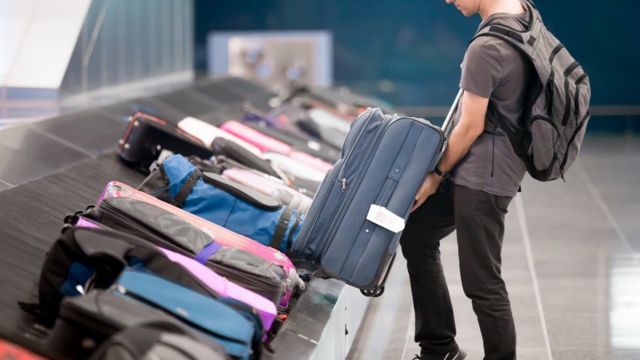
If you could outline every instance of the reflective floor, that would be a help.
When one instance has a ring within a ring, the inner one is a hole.
[[[538,183],[532,180],[525,181],[522,193],[510,205],[503,251],[503,274],[509,290],[518,336],[518,359],[640,359],[640,137],[604,137],[590,136],[585,142],[580,159],[567,174],[567,182]],[[372,300],[367,316],[348,359],[411,359],[420,350],[413,341],[414,327],[412,304],[405,264],[398,260],[383,297]],[[458,331],[457,342],[469,353],[468,360],[483,359],[482,343],[476,319],[469,301],[461,291],[455,234],[442,241],[442,258],[454,306]]]

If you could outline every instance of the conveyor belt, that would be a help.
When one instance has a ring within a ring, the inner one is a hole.
[[[243,89],[238,80],[231,80],[204,84],[207,91],[218,87],[233,89],[228,95],[232,104],[226,103],[224,108],[212,108],[209,115],[200,113],[206,111],[205,102],[218,105],[223,94],[219,91],[208,99],[206,91],[194,92],[202,89],[203,84],[161,96],[138,99],[101,108],[66,115],[38,123],[0,130],[0,335],[42,351],[43,329],[33,326],[33,319],[18,308],[17,301],[35,302],[40,271],[46,252],[59,235],[64,216],[94,203],[105,184],[112,179],[135,185],[143,180],[143,175],[123,165],[113,151],[126,125],[125,119],[132,111],[147,110],[175,122],[185,116],[199,116],[220,121],[226,117],[238,113],[241,103],[238,98],[249,97],[264,108],[267,100],[274,94],[250,87]],[[319,339],[330,322],[334,307],[344,285],[339,281],[313,279],[271,346],[275,353],[265,353],[265,358],[290,359],[310,358],[318,345]]]
[[[25,332],[29,332],[30,319],[19,310],[17,301],[35,301],[37,283],[42,263],[46,252],[58,236],[65,214],[75,211],[95,202],[101,190],[109,180],[118,180],[132,184],[138,184],[144,177],[122,165],[114,154],[107,154],[93,159],[88,159],[61,171],[21,185],[11,189],[0,192],[0,235],[1,239],[0,244],[0,331],[15,336],[23,336]]]
[[[0,284],[0,334],[43,352],[44,333],[33,327],[33,319],[18,308],[17,301],[36,302],[37,284],[45,254],[57,237],[62,226],[64,216],[95,202],[104,185],[111,180],[117,180],[130,184],[138,184],[145,176],[123,165],[113,152],[94,158],[90,158],[58,172],[4,191],[0,192]],[[289,319],[272,345],[274,353],[264,353],[266,359],[297,359],[308,358],[316,346],[312,339],[318,339],[329,320],[337,297],[343,286],[339,281],[318,279],[313,281],[290,315]]]

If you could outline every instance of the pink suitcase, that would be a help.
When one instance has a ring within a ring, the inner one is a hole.
[[[172,261],[180,264],[190,272],[201,280],[210,288],[221,295],[238,300],[250,306],[256,310],[262,322],[264,331],[268,331],[271,327],[277,315],[277,311],[275,305],[269,300],[226,279],[195,260],[169,250],[163,249],[159,249]]]
[[[96,206],[99,206],[101,202],[108,198],[127,198],[137,200],[154,206],[175,215],[209,235],[218,243],[224,246],[240,249],[258,256],[266,260],[283,268],[287,276],[287,282],[285,292],[282,298],[280,305],[286,307],[293,292],[297,288],[304,289],[305,285],[298,275],[294,266],[288,257],[278,250],[262,245],[255,241],[224,228],[162,201],[150,195],[135,189],[121,182],[111,181],[105,188],[98,199]]]
[[[177,123],[178,128],[190,135],[198,138],[204,143],[208,145],[213,143],[216,138],[224,138],[234,142],[257,156],[261,157],[262,153],[262,150],[246,141],[224,130],[196,118],[191,117],[187,117]]]
[[[300,163],[307,167],[310,167],[325,175],[331,169],[333,165],[323,160],[300,151],[296,151],[289,145],[253,129],[237,121],[232,120],[224,123],[221,128],[226,131],[250,143],[263,151],[263,158],[270,160],[273,154],[289,157],[293,163]]]
[[[277,315],[277,311],[275,305],[269,300],[226,279],[195,260],[173,251],[157,247],[169,260],[179,264],[211,289],[214,293],[219,294],[224,297],[235,299],[244,303],[255,309],[261,320],[264,330],[268,331],[271,327]],[[82,216],[78,216],[75,226],[82,228],[101,228],[99,224]]]
[[[101,228],[102,226],[98,223],[86,218],[82,216],[78,216],[78,217],[74,224],[72,225],[82,228]],[[69,225],[64,225],[67,226]]]
[[[237,121],[232,120],[224,123],[220,128],[246,141],[259,148],[263,152],[274,152],[287,155],[292,152],[293,148],[289,145],[244,125]]]

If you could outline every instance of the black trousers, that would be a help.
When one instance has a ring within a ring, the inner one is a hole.
[[[508,295],[501,273],[501,252],[504,233],[504,220],[511,198],[496,196],[446,182],[423,205],[412,213],[400,241],[403,254],[407,261],[415,313],[415,341],[420,344],[424,358],[458,351],[458,345],[455,340],[456,330],[452,306],[440,259],[440,240],[457,229],[457,236],[461,277],[464,293],[471,301],[480,326],[486,360],[516,359],[516,334]]]

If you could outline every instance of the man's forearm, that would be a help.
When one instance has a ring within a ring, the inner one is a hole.
[[[484,98],[465,92],[462,99],[462,110],[461,117],[459,122],[452,132],[448,145],[438,166],[441,171],[448,172],[465,156],[474,142],[484,130],[484,120],[488,103],[488,99]],[[411,210],[412,211],[421,206],[426,200],[430,196],[436,191],[444,175],[433,172],[427,175],[427,176],[416,195],[414,204]]]
[[[455,165],[466,155],[474,141],[479,137],[483,130],[482,128],[465,126],[457,126],[452,132],[446,149],[438,166],[440,170],[447,172],[454,168]]]

